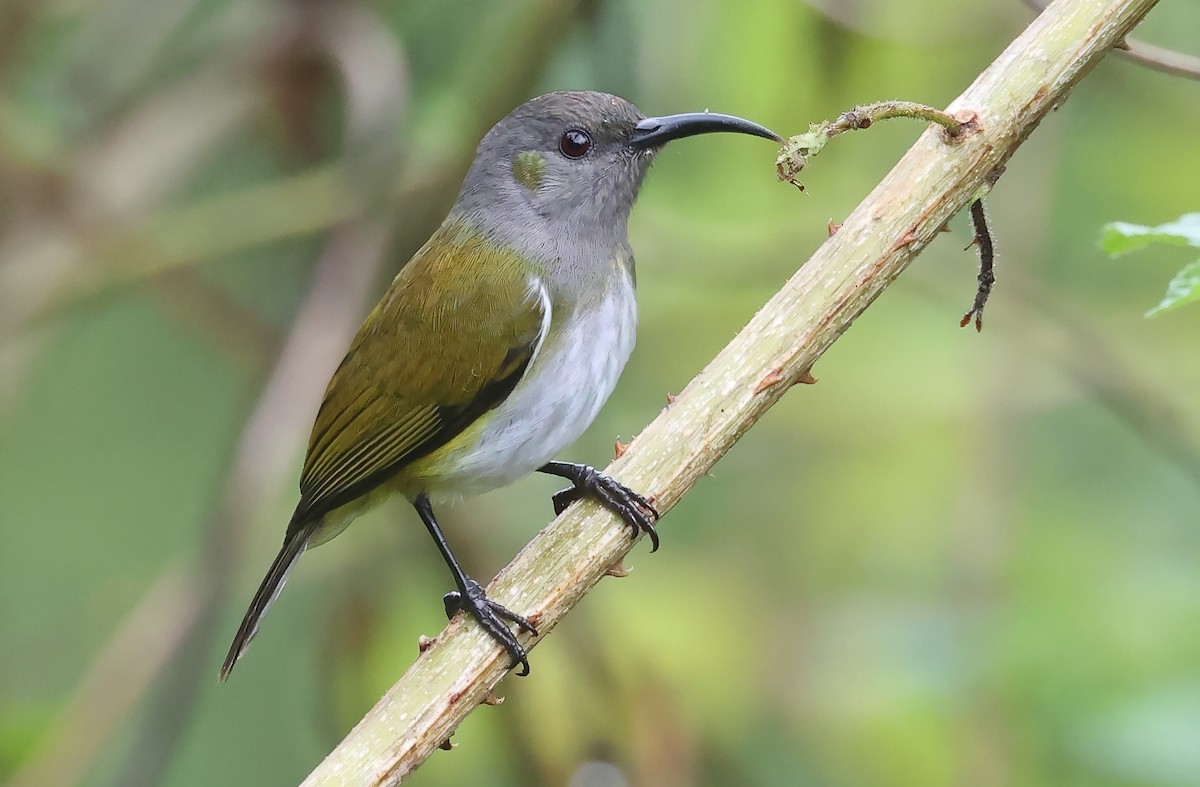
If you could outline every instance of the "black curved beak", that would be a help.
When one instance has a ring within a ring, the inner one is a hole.
[[[644,149],[661,146],[671,141],[695,135],[718,132],[730,132],[747,134],[765,138],[782,143],[782,138],[774,132],[756,123],[734,116],[716,113],[700,112],[646,118],[638,123],[628,144],[635,149]]]

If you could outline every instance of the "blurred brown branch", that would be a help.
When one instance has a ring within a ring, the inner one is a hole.
[[[1190,79],[1200,79],[1200,57],[1162,47],[1139,40],[1127,37],[1118,47],[1118,51],[1123,57],[1153,70]],[[1045,0],[1022,0],[1026,5],[1039,13],[1045,10],[1048,4]]]
[[[1022,354],[1042,360],[1050,367],[1062,371],[1087,399],[1102,406],[1151,449],[1176,467],[1200,488],[1200,431],[1186,404],[1165,385],[1153,379],[1119,342],[1091,315],[1070,309],[1059,295],[1046,292],[1045,282],[1033,281],[1014,265],[1005,270],[1006,316],[997,317],[997,335],[1020,346]],[[917,285],[941,305],[960,297],[941,282]]]
[[[1043,356],[1055,367],[1063,370],[1082,391],[1106,408],[1145,443],[1179,468],[1195,484],[1200,486],[1200,435],[1184,404],[1154,380],[1085,314],[1074,314],[1060,300],[1054,299],[1032,284],[1018,280],[1014,282],[1020,314],[1021,329],[1014,334],[1028,345],[1029,351]]]
[[[173,564],[165,570],[121,623],[105,647],[94,660],[71,701],[60,711],[33,754],[7,783],[7,787],[40,787],[44,785],[72,785],[83,779],[111,733],[124,721],[162,668],[170,661],[194,624],[202,606],[202,600],[181,566]]]
[[[16,312],[5,312],[0,337],[9,336],[115,285],[146,279],[155,297],[177,309],[173,314],[255,369],[275,365],[245,425],[206,525],[199,566],[172,574],[183,595],[164,597],[165,579],[148,588],[134,615],[117,629],[104,652],[127,655],[99,662],[63,711],[52,735],[45,738],[14,784],[41,784],[43,774],[55,773],[54,784],[76,783],[139,699],[155,690],[116,783],[157,784],[191,715],[198,684],[212,675],[206,656],[251,523],[280,489],[326,380],[363,313],[363,302],[397,247],[402,260],[432,232],[462,179],[478,138],[505,110],[527,97],[578,6],[570,0],[532,0],[526,4],[500,7],[479,24],[478,59],[464,62],[454,94],[467,111],[454,117],[461,125],[440,135],[441,148],[410,157],[403,155],[407,142],[400,132],[407,94],[407,73],[394,42],[367,6],[344,3],[296,4],[303,17],[290,23],[288,36],[317,35],[302,46],[327,52],[340,76],[347,103],[346,152],[337,162],[315,166],[303,173],[175,208],[147,212],[150,182],[128,197],[138,204],[137,219],[116,233],[76,233],[77,227],[56,225],[66,238],[59,277],[38,280],[38,260],[0,254],[0,280],[47,287]],[[331,235],[306,298],[284,338],[221,292],[198,279],[189,266],[212,257],[290,236],[330,229]],[[310,103],[286,103],[285,111],[306,111]],[[15,299],[32,293],[26,289],[0,294]],[[510,29],[511,36],[495,36],[497,28]],[[157,647],[147,647],[144,638],[153,636]],[[100,681],[106,692],[89,690]],[[78,718],[96,722],[80,728]]]
[[[118,627],[87,679],[61,714],[54,733],[45,738],[38,752],[11,785],[75,784],[101,746],[159,674],[176,659],[201,657],[223,600],[246,527],[280,485],[298,448],[297,441],[319,404],[320,382],[339,360],[344,345],[361,318],[362,307],[382,259],[382,235],[348,228],[340,240],[334,240],[315,273],[308,300],[303,304],[284,343],[275,368],[243,430],[222,492],[207,526],[202,566],[185,572],[173,565],[144,595],[136,610]],[[152,718],[159,733],[187,720],[187,703],[175,697],[165,718]],[[142,763],[164,748],[160,739],[158,748],[134,747],[134,757]],[[186,686],[195,681],[180,676]]]
[[[928,130],[881,183],[751,322],[607,470],[633,488],[648,492],[661,511],[667,512],[794,382],[798,382],[824,352],[934,237],[945,222],[973,199],[990,174],[1003,165],[1045,116],[1155,6],[1155,0],[1056,0],[946,111],[974,113],[978,128],[949,144],[941,130]],[[508,670],[508,658],[478,627],[456,617],[304,784],[395,785],[421,764],[487,696]],[[543,636],[632,548],[624,528],[594,505],[573,506],[544,530],[499,574],[488,589],[490,598],[533,617]],[[529,648],[537,643],[522,634]]]
[[[228,291],[203,279],[196,270],[185,268],[151,279],[146,285],[172,319],[190,325],[194,331],[209,339],[211,344],[223,349],[250,373],[257,375],[272,364],[283,342],[283,332],[263,318],[259,312],[235,299]]]

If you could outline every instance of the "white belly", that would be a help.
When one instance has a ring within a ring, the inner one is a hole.
[[[604,301],[587,311],[579,311],[568,324],[544,341],[519,384],[502,404],[481,419],[479,438],[438,461],[439,477],[429,479],[428,493],[436,499],[472,495],[503,486],[536,470],[578,439],[594,419],[612,391],[632,351],[636,332],[636,305],[632,283],[623,275]]]

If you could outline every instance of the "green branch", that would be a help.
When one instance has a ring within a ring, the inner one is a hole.
[[[961,112],[959,119],[929,106],[910,101],[890,100],[856,107],[842,114],[834,120],[811,124],[807,132],[787,138],[776,160],[777,177],[794,185],[803,192],[804,186],[797,180],[800,173],[813,157],[820,153],[831,139],[849,131],[867,129],[877,122],[889,119],[904,117],[939,124],[944,128],[948,141],[959,138],[972,129],[976,118],[970,111]]]

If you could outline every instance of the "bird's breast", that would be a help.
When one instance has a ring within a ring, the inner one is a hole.
[[[612,392],[635,344],[636,308],[632,278],[622,265],[598,299],[552,309],[549,329],[527,371],[508,398],[466,430],[462,436],[430,459],[426,483],[429,493],[437,498],[471,495],[509,484],[553,459],[586,430]]]

